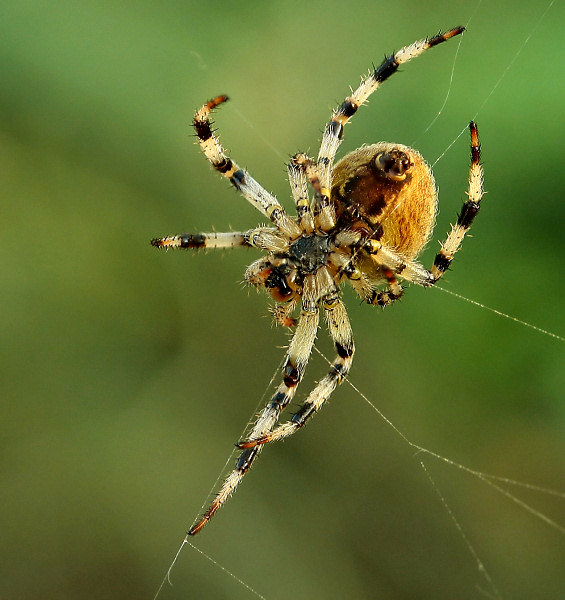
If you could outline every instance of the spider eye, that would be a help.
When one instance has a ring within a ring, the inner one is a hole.
[[[375,164],[378,170],[383,171],[387,177],[396,181],[401,181],[405,179],[408,171],[413,166],[407,154],[397,149],[387,152],[380,152],[375,158]]]

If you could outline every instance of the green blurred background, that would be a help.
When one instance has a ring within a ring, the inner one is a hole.
[[[265,391],[281,357],[288,334],[270,325],[266,297],[241,286],[244,268],[258,253],[246,250],[212,253],[158,252],[148,244],[151,237],[188,231],[246,229],[262,221],[259,214],[206,165],[188,127],[194,110],[214,94],[227,93],[232,99],[216,116],[226,148],[289,206],[284,160],[298,150],[314,152],[331,109],[383,53],[461,23],[469,32],[405,66],[348,125],[343,152],[379,139],[414,144],[433,163],[474,117],[480,125],[488,194],[473,232],[441,286],[564,335],[564,129],[565,7],[557,1],[536,28],[548,2],[257,2],[47,2],[18,0],[1,6],[0,165],[2,196],[2,397],[5,422],[2,439],[1,598],[152,598],[179,544]],[[419,462],[426,466],[503,598],[565,598],[565,536],[474,477],[411,449],[347,384],[304,432],[265,451],[239,491],[194,543],[267,598],[482,598],[492,592]],[[358,350],[350,378],[409,439],[474,469],[565,492],[565,432],[563,343],[438,291],[409,288],[403,301],[383,312],[361,305],[349,289],[345,291]],[[253,598],[249,591],[190,548],[185,548],[160,598]],[[468,135],[463,133],[434,167],[442,202],[434,239],[422,260],[428,265],[464,198],[468,165]],[[550,518],[565,526],[565,499],[516,488],[508,488]],[[314,354],[305,389],[328,367]],[[318,346],[329,356],[332,348],[322,332]],[[426,130],[451,89],[440,118]]]

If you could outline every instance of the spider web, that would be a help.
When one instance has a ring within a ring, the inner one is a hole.
[[[447,499],[442,486],[432,471],[429,463],[433,461],[446,465],[479,480],[561,535],[565,534],[565,527],[561,524],[519,497],[518,493],[509,489],[520,489],[535,493],[554,497],[560,500],[565,499],[565,493],[529,483],[486,473],[466,466],[416,443],[386,416],[371,398],[372,394],[368,395],[355,385],[355,377],[353,374],[346,382],[355,392],[377,415],[377,419],[386,423],[414,453],[417,461],[452,525],[469,554],[470,560],[474,561],[481,580],[476,591],[481,597],[496,598],[504,598],[504,591],[497,588],[497,577],[491,573],[487,560],[482,557],[483,551],[479,549],[463,524],[453,502]],[[481,112],[498,89],[554,5],[555,0],[551,0],[539,15],[539,19],[534,23],[526,36],[521,40],[518,48],[474,115],[473,120],[477,119]],[[155,597],[162,596],[164,583],[170,582],[171,571],[185,545],[189,545],[220,570],[228,574],[238,584],[245,587],[250,596],[267,597],[252,587],[249,582],[239,577],[191,542],[186,537],[182,542]],[[444,292],[527,327],[560,342],[565,341],[562,336],[487,306],[475,300],[470,300],[459,294],[448,289],[437,288]],[[447,105],[453,83],[457,57],[456,53],[445,99],[440,109],[423,132],[423,137],[434,127]],[[241,118],[273,152],[280,156],[278,150],[256,130],[252,120],[243,115],[236,105],[235,110]],[[465,132],[465,127],[439,155],[433,165],[441,161]],[[233,458],[232,451],[210,492],[210,496]],[[265,390],[265,396],[269,393],[272,384],[279,375],[280,368],[276,368],[270,383]],[[467,26],[483,3],[479,0],[467,24]],[[264,398],[257,405],[257,410],[264,405]],[[328,360],[316,347],[316,352]],[[206,506],[208,497],[201,507]],[[463,37],[459,45],[465,43]]]

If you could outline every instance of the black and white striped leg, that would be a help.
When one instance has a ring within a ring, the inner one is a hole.
[[[150,245],[160,248],[198,249],[202,248],[213,249],[239,247],[256,247],[273,252],[288,252],[289,244],[288,239],[275,228],[260,227],[244,232],[221,232],[183,234],[152,239]]]
[[[322,186],[319,176],[319,172],[317,164],[309,157],[303,154],[298,154],[293,157],[293,161],[299,168],[303,169],[314,191],[313,208],[315,227],[321,231],[330,231],[336,226],[336,217],[335,210],[330,201],[331,192],[328,186]]]
[[[467,195],[469,199],[464,203],[457,220],[435,258],[431,272],[435,283],[449,267],[456,253],[459,249],[465,235],[470,228],[480,208],[480,203],[484,193],[483,186],[483,168],[481,162],[481,153],[477,124],[472,121],[469,126],[471,139],[471,160]]]
[[[218,139],[213,132],[210,117],[211,111],[228,100],[227,95],[221,95],[211,100],[205,104],[197,111],[193,120],[193,125],[202,150],[207,158],[214,168],[230,181],[235,188],[256,208],[271,220],[280,230],[293,239],[299,237],[301,233],[300,227],[286,212],[274,196],[268,192],[255,180],[226,155]]]
[[[336,291],[322,299],[329,332],[334,342],[337,354],[328,374],[319,382],[309,395],[301,409],[294,414],[292,418],[261,437],[253,439],[240,443],[238,447],[253,449],[263,444],[287,437],[291,435],[305,424],[307,420],[315,414],[329,398],[336,388],[348,374],[352,362],[355,349],[350,324],[345,307]]]
[[[258,227],[244,233],[244,237],[247,243],[251,246],[263,249],[272,252],[284,253],[288,252],[289,246],[288,238],[276,229],[263,227]]]
[[[425,39],[404,47],[395,53],[387,57],[369,76],[362,80],[359,86],[333,113],[331,120],[327,125],[324,132],[317,162],[322,189],[330,187],[333,162],[342,139],[344,125],[348,122],[358,109],[381,84],[397,71],[399,66],[418,56],[427,50],[463,32],[465,27],[456,27],[444,33],[438,33],[435,37]]]
[[[303,155],[298,155],[291,158],[291,162],[287,166],[289,177],[289,181],[296,208],[297,215],[299,224],[306,234],[311,234],[314,229],[314,220],[310,205],[310,201],[308,191],[308,180],[305,167],[299,157]]]
[[[243,246],[250,246],[251,244],[247,241],[243,232],[236,232],[218,233],[215,232],[211,233],[204,233],[182,234],[160,238],[151,239],[151,245],[160,248],[179,248],[188,249],[211,248],[225,248]]]
[[[384,277],[390,285],[393,294],[399,285],[396,280],[398,276],[413,283],[423,286],[433,285],[434,281],[432,274],[417,262],[405,259],[395,251],[376,240],[363,238],[359,233],[349,231],[337,234],[335,239],[337,247],[350,250],[353,254],[344,262],[343,254],[335,252],[330,255],[330,260],[351,280],[360,279],[362,275],[355,265],[359,253],[373,261],[380,272],[380,276]]]
[[[283,372],[283,380],[267,405],[260,414],[249,435],[249,439],[253,440],[261,438],[269,432],[276,423],[282,410],[293,398],[297,387],[301,379],[310,356],[315,339],[319,321],[318,298],[318,287],[313,274],[305,278],[300,319],[287,351],[287,357]],[[227,477],[208,509],[197,523],[188,531],[188,535],[194,535],[201,530],[234,491],[262,448],[253,443],[249,447],[239,446],[245,448],[238,458],[234,469]]]

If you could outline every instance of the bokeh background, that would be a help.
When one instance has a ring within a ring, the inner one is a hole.
[[[210,97],[225,92],[233,99],[215,117],[225,145],[239,163],[290,206],[283,161],[298,149],[314,153],[330,110],[384,53],[457,24],[468,25],[468,32],[405,66],[348,125],[342,152],[378,140],[414,143],[434,167],[442,198],[437,230],[423,260],[428,265],[464,198],[468,165],[467,121],[475,117],[480,125],[488,194],[472,235],[441,286],[559,334],[564,335],[564,191],[565,5],[543,1],[323,2],[46,2],[2,2],[0,25],[0,156],[2,276],[1,299],[2,494],[0,595],[4,598],[152,598],[183,537],[268,387],[289,337],[268,319],[266,297],[242,286],[244,267],[258,255],[252,250],[212,253],[158,252],[148,244],[151,237],[188,231],[243,230],[261,222],[260,216],[206,165],[188,126],[194,110]],[[423,462],[503,598],[564,598],[565,535],[472,475],[415,451],[348,386],[343,384],[324,411],[300,434],[265,451],[237,493],[194,543],[265,597],[418,599],[496,597],[419,462]],[[565,492],[564,343],[436,290],[409,288],[403,301],[383,312],[363,305],[345,290],[358,351],[350,379],[410,440],[473,469]],[[198,553],[186,546],[160,598],[251,598],[256,596]],[[564,498],[504,485],[549,518],[565,526]],[[327,370],[322,358],[314,354],[303,392]],[[321,333],[318,347],[331,357],[331,346]]]

